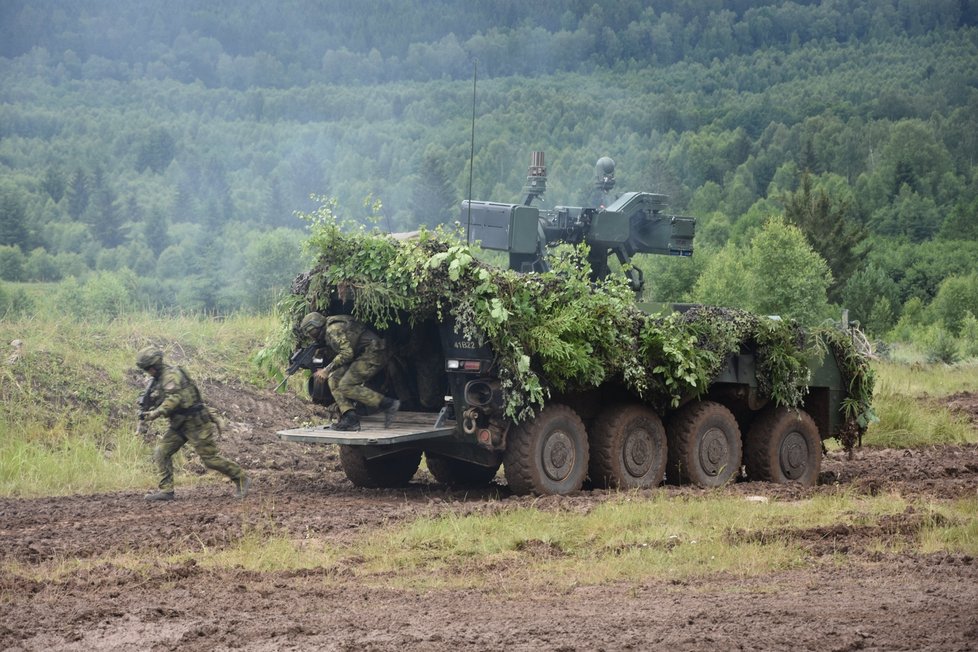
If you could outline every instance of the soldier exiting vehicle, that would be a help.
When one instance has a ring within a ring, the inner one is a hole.
[[[307,338],[319,342],[335,351],[336,355],[326,367],[315,372],[317,378],[326,379],[341,414],[340,420],[331,427],[335,430],[354,431],[360,430],[360,421],[355,409],[355,402],[375,411],[380,410],[385,411],[385,426],[389,426],[401,403],[395,398],[387,397],[366,385],[369,381],[388,365],[389,356],[384,339],[362,323],[347,315],[335,315],[327,317],[316,311],[305,315],[300,325],[300,330]]]
[[[154,457],[160,477],[159,492],[147,494],[145,498],[151,501],[165,501],[174,499],[173,469],[172,457],[185,443],[190,442],[206,467],[220,472],[235,482],[237,498],[243,498],[247,495],[251,481],[239,465],[220,456],[214,437],[217,425],[209,410],[203,403],[199,390],[181,367],[164,364],[162,351],[155,347],[147,347],[137,352],[136,365],[152,377],[154,387],[147,390],[147,395],[154,393],[160,397],[156,408],[140,411],[140,420],[150,421],[160,417],[169,417],[169,428],[155,449]]]

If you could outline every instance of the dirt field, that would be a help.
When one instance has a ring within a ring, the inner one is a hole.
[[[320,571],[259,573],[240,570],[212,571],[190,563],[157,567],[149,574],[107,564],[68,573],[56,581],[33,581],[5,571],[0,575],[0,650],[454,650],[820,650],[978,650],[978,561],[966,555],[869,554],[867,542],[880,538],[913,536],[921,520],[909,514],[873,526],[821,528],[797,535],[811,556],[806,568],[749,579],[718,577],[679,583],[663,581],[500,596],[490,589],[419,592],[360,586],[354,578]],[[231,499],[229,485],[179,486],[176,502],[146,506],[140,492],[34,499],[0,499],[0,558],[5,566],[99,557],[115,552],[157,553],[219,548],[240,536],[243,523],[272,520],[276,530],[310,534],[327,541],[347,541],[369,529],[442,511],[505,509],[532,499],[511,497],[502,485],[478,495],[450,492],[422,473],[406,491],[357,490],[343,477],[334,448],[279,443],[272,433],[314,416],[307,403],[235,388],[205,387],[205,394],[228,413],[229,425],[221,447],[250,470],[256,479],[254,494],[245,503]],[[741,482],[724,490],[728,495],[762,495],[788,501],[838,491],[874,494],[891,491],[937,500],[974,496],[978,486],[978,446],[919,450],[857,450],[854,461],[834,452],[823,464],[823,485],[812,489]],[[610,498],[605,491],[532,501],[539,509],[584,507]],[[952,407],[978,419],[978,394],[952,396]],[[659,489],[672,497],[699,493],[696,489],[670,487]]]

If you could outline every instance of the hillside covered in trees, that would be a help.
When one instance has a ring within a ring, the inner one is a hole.
[[[475,112],[472,196],[519,202],[530,151],[545,150],[549,169],[548,203],[585,202],[597,157],[609,155],[617,162],[618,191],[645,190],[669,194],[672,209],[699,218],[694,260],[645,260],[650,299],[704,301],[780,313],[813,322],[846,308],[876,336],[926,339],[934,346],[978,330],[978,0],[666,1],[434,2],[197,2],[5,1],[0,8],[0,279],[10,281],[57,281],[59,290],[112,312],[139,303],[167,309],[219,311],[266,308],[304,262],[298,254],[304,223],[293,215],[320,205],[311,195],[333,198],[338,215],[393,231],[451,223],[468,191],[472,117]],[[0,293],[0,304],[17,305],[11,285]]]

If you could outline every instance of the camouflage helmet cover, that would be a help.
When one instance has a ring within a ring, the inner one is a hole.
[[[152,367],[158,367],[162,364],[163,354],[159,348],[154,346],[149,346],[140,350],[136,356],[136,366],[141,369],[146,370]]]
[[[315,336],[326,325],[326,320],[325,316],[318,312],[312,312],[305,315],[302,320],[299,327],[300,332],[309,337]]]

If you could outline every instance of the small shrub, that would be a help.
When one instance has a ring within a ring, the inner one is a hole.
[[[962,355],[968,358],[973,358],[978,357],[978,319],[969,310],[962,320],[959,342]]]
[[[0,279],[8,281],[24,281],[25,272],[26,258],[18,246],[11,246],[5,245],[0,247]]]
[[[953,364],[959,361],[960,353],[957,340],[942,324],[938,323],[933,325],[925,331],[922,344],[924,352],[927,357],[928,362],[935,363]]]
[[[0,319],[23,314],[33,310],[33,303],[30,298],[24,290],[20,288],[11,290],[0,283]]]
[[[126,269],[116,272],[103,271],[94,273],[81,283],[71,276],[60,284],[56,293],[56,305],[78,318],[93,319],[105,318],[112,319],[132,311],[135,307],[134,289],[136,284],[136,276]]]

